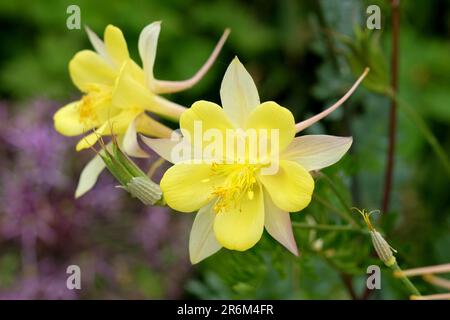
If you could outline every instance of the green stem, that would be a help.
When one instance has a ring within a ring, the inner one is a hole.
[[[421,295],[417,288],[414,285],[409,279],[409,278],[404,275],[401,268],[399,266],[397,262],[396,262],[389,268],[392,270],[396,273],[399,274],[399,278],[403,283],[408,290],[410,291],[411,295],[418,296],[420,296]]]
[[[339,225],[317,224],[312,224],[297,222],[292,222],[293,227],[304,229],[326,230],[331,231],[343,231],[356,232],[366,234],[369,232],[363,229],[355,228],[354,226],[346,225]]]
[[[347,270],[344,269],[340,266],[332,259],[331,259],[321,252],[319,250],[316,254],[320,257],[331,267],[335,269],[340,275],[340,277],[343,283],[347,290],[349,295],[353,300],[357,300],[358,298],[353,287],[351,276],[347,274]]]
[[[316,195],[318,194],[313,194],[313,199],[320,203],[322,205],[327,209],[338,214],[342,216],[346,216],[348,214],[342,210],[339,209],[334,206],[320,196]]]
[[[345,199],[340,193],[338,189],[334,183],[327,175],[322,172],[321,171],[320,175],[328,184],[333,192],[336,196],[343,207],[344,207],[345,211],[337,211],[341,216],[346,221],[354,226],[360,226],[360,224],[353,216],[353,214],[350,207]]]
[[[406,114],[412,122],[416,125],[417,129],[421,132],[425,139],[429,144],[436,155],[441,162],[445,170],[446,174],[450,177],[450,161],[448,155],[424,120],[418,112],[404,100],[399,98],[392,90],[387,90],[386,95],[391,98],[396,100],[398,104],[399,109]]]

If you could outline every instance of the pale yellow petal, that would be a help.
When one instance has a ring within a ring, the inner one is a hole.
[[[293,141],[295,134],[295,121],[291,112],[287,109],[278,105],[276,102],[264,102],[252,111],[246,123],[246,129],[256,129],[259,135],[259,130],[266,131],[269,139],[269,146],[273,144],[277,143],[279,152],[283,150]],[[274,134],[278,135],[278,139],[273,140],[269,138]],[[264,144],[264,140],[259,142]]]
[[[78,101],[73,102],[59,109],[54,116],[54,123],[56,130],[62,134],[69,136],[76,136],[87,132],[90,130],[100,126],[110,118],[116,116],[119,110],[111,105],[111,100],[110,95],[99,92],[92,92],[85,95]]]
[[[133,68],[130,60],[122,65],[112,93],[112,101],[114,105],[124,109],[132,107],[152,110],[150,111],[162,111],[156,108],[150,108],[154,106],[153,95],[145,86],[133,77]]]
[[[148,115],[143,112],[136,120],[136,126],[137,132],[153,137],[163,138],[170,137],[173,131],[172,129],[154,119]]]
[[[259,177],[265,189],[269,194],[274,204],[281,209],[288,212],[295,212],[304,209],[310,202],[314,187],[314,181],[310,174],[300,165],[296,162],[285,160],[280,160],[277,174],[266,175],[262,174]]]
[[[267,192],[264,192],[264,200],[265,222],[265,227],[267,231],[271,236],[285,247],[291,252],[298,257],[298,250],[294,235],[293,234],[292,226],[289,212],[284,211],[280,209],[275,205]]]
[[[113,90],[112,99],[114,105],[124,109],[131,108],[138,108],[149,111],[158,115],[171,119],[179,119],[181,113],[185,111],[185,108],[163,98],[155,95],[136,78],[136,70],[132,61],[125,62],[120,71]]]
[[[83,50],[76,54],[69,63],[69,70],[72,81],[81,91],[88,92],[93,84],[108,86],[113,86],[117,73],[103,58],[96,53],[90,50]]]
[[[144,28],[140,34],[138,44],[139,53],[141,58],[145,75],[146,86],[151,89],[152,82],[154,78],[153,72],[154,64],[156,56],[158,40],[159,35],[161,27],[161,21],[157,21],[150,24]]]
[[[172,160],[172,151],[179,142],[180,141],[174,141],[170,139],[165,138],[161,139],[149,138],[141,135],[141,138],[144,143],[152,150],[162,158],[172,163],[176,163]]]
[[[205,164],[181,163],[177,163],[166,171],[160,183],[164,198],[169,206],[177,211],[186,212],[192,212],[197,210],[209,203],[213,198],[212,193],[217,186],[220,186],[223,181],[222,177],[213,176],[211,165]]]
[[[84,168],[81,173],[75,194],[75,198],[79,198],[94,187],[100,174],[104,169],[106,165],[100,156],[96,155]]]
[[[231,121],[238,127],[244,128],[246,122],[253,109],[257,107],[260,103],[258,92],[253,79],[236,56],[227,69],[224,76],[221,86],[220,93],[223,109]]]
[[[325,135],[305,135],[307,136],[296,137],[284,152],[279,156],[283,159],[294,161],[298,163],[308,171],[321,169],[329,166],[339,161],[349,149],[352,143],[352,137],[341,137]]]
[[[122,148],[124,152],[130,156],[134,157],[143,158],[148,158],[149,156],[140,146],[138,141],[136,127],[136,119],[132,120],[134,121],[131,121],[125,134],[123,138],[122,144]]]
[[[149,138],[141,135],[141,138],[144,143],[162,158],[174,164],[181,162],[190,161],[195,159],[195,154],[191,144],[184,138],[175,131],[173,131],[170,139],[166,138],[161,139]],[[200,158],[196,158],[201,162],[205,162]]]
[[[105,30],[104,37],[104,41],[105,45],[108,55],[111,59],[117,66],[121,66],[125,60],[129,59],[129,55],[127,45],[124,37],[122,31],[118,28],[112,25],[108,25]]]
[[[219,243],[224,247],[228,249],[242,251],[249,249],[255,245],[260,239],[262,235],[264,227],[264,204],[262,190],[260,184],[254,184],[253,197],[250,199],[247,195],[243,196],[240,203],[216,214],[214,225],[214,232]]]
[[[106,48],[104,42],[100,39],[96,33],[91,30],[88,26],[84,26],[89,39],[96,52],[104,59],[104,61],[110,62],[110,59],[106,50]]]
[[[129,125],[140,113],[140,111],[131,109],[129,110],[124,110],[115,116],[111,118],[92,133],[84,137],[80,140],[76,146],[76,150],[79,151],[93,146],[98,140],[101,136],[106,135],[110,135],[112,131],[116,135],[124,135]]]
[[[93,132],[87,135],[80,139],[76,146],[76,151],[80,151],[94,146],[102,135],[107,135],[109,131],[108,128],[108,123],[105,123],[100,127]]]
[[[192,264],[196,264],[220,250],[222,246],[218,242],[215,237],[213,229],[213,225],[215,216],[214,208],[214,202],[212,202],[200,209],[196,215],[190,234],[189,243],[189,255]]]
[[[91,129],[92,128],[86,127],[85,123],[80,122],[79,109],[78,107],[80,102],[79,101],[75,101],[61,108],[55,113],[53,118],[54,122],[54,126],[57,131],[62,134],[68,136],[74,136],[82,134]]]
[[[131,75],[136,81],[144,86],[145,84],[145,75],[143,70],[136,62],[132,60],[128,60],[129,67],[130,69],[130,73]]]
[[[196,149],[203,149],[210,144],[214,142],[213,139],[209,140],[207,135],[205,135],[206,132],[211,133],[215,133],[215,136],[222,139],[223,143],[220,145],[225,148],[226,129],[233,129],[233,125],[229,120],[221,107],[211,102],[205,101],[198,101],[193,104],[191,108],[185,111],[180,118],[180,128],[182,129],[182,133],[190,143],[194,145]]]

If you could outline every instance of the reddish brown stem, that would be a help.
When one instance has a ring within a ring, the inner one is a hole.
[[[386,213],[389,209],[390,199],[392,186],[394,163],[395,146],[397,123],[397,106],[396,99],[391,98],[389,116],[388,139],[387,162],[385,171],[385,175],[381,212]],[[392,43],[391,64],[391,87],[394,94],[397,94],[398,86],[399,47],[400,12],[400,0],[390,0],[391,10],[391,30],[392,34],[391,39]],[[369,299],[373,291],[366,288],[361,297],[364,300]]]
[[[353,285],[352,276],[349,275],[344,273],[341,273],[340,275],[341,279],[347,290],[352,300],[358,300],[358,296],[355,291]]]
[[[394,161],[395,147],[397,123],[397,106],[396,99],[392,98],[390,104],[388,135],[388,139],[387,162],[385,172],[384,189],[381,210],[385,214],[389,209],[393,177]],[[392,18],[391,16],[392,39],[391,70],[391,87],[395,95],[398,89],[398,78],[399,44],[400,15],[399,8],[400,0],[391,0]]]

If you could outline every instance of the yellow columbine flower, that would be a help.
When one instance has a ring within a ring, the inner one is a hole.
[[[198,211],[191,231],[189,248],[192,263],[196,263],[216,252],[222,247],[241,251],[249,249],[259,241],[265,228],[269,234],[297,256],[298,251],[293,234],[289,212],[296,212],[302,210],[310,203],[314,185],[314,181],[309,172],[329,166],[338,161],[351,146],[352,138],[323,135],[308,135],[295,138],[297,132],[312,124],[341,104],[343,100],[322,113],[296,125],[292,113],[274,102],[260,102],[256,87],[251,77],[236,57],[227,69],[222,83],[220,92],[223,108],[211,102],[201,101],[195,103],[180,117],[180,127],[184,136],[183,142],[194,146],[198,139],[202,140],[202,151],[210,148],[213,143],[210,139],[196,136],[195,128],[200,124],[204,130],[212,129],[226,137],[229,132],[276,131],[278,138],[275,145],[271,141],[268,153],[262,156],[251,157],[247,149],[242,153],[219,148],[214,157],[205,159],[192,156],[190,160],[175,159],[177,143],[169,139],[155,139],[143,138],[145,142],[163,157],[175,164],[166,171],[161,181],[161,187],[165,200],[170,207],[181,212]],[[252,145],[257,149],[271,138],[257,138]],[[278,170],[268,173],[263,172],[276,161]],[[245,146],[250,147],[249,136],[244,134]],[[357,83],[345,98],[355,89]]]
[[[143,29],[140,35],[138,46],[143,65],[142,69],[129,56],[127,45],[121,30],[114,26],[108,25],[105,30],[103,42],[92,30],[87,29],[88,36],[95,50],[84,50],[77,53],[69,63],[69,71],[73,82],[83,94],[82,98],[63,107],[54,114],[54,124],[57,131],[66,136],[78,136],[91,130],[95,131],[81,139],[75,148],[79,151],[94,145],[101,135],[110,135],[112,130],[121,142],[123,150],[129,155],[137,157],[144,157],[148,155],[138,146],[136,132],[155,137],[169,137],[172,130],[153,119],[145,112],[147,111],[177,122],[185,108],[161,97],[157,94],[176,92],[184,90],[196,84],[206,73],[218,55],[230,31],[226,30],[210,57],[199,71],[190,79],[183,81],[165,81],[154,79],[153,70],[160,28],[160,22],[154,22]],[[80,196],[92,188],[96,181],[98,176],[105,167],[100,157],[95,157],[85,168],[81,174],[76,196]]]

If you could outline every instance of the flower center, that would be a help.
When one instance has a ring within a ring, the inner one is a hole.
[[[81,123],[87,126],[95,125],[100,121],[99,116],[102,110],[99,110],[107,104],[103,103],[112,98],[110,90],[106,90],[97,86],[93,86],[86,95],[83,96],[78,106],[79,119]]]
[[[214,210],[217,214],[231,207],[237,208],[243,197],[245,196],[250,200],[252,200],[254,196],[254,187],[257,181],[255,176],[256,172],[260,169],[260,165],[252,164],[217,164],[213,163],[212,166],[213,175],[225,176],[225,182],[220,187],[216,187],[212,194],[218,197]]]

